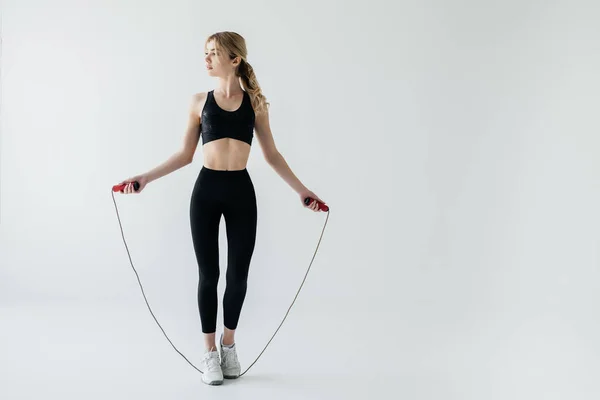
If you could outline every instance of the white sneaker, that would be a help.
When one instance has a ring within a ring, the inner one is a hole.
[[[219,358],[219,354],[216,350],[214,351],[206,352],[203,359],[201,363],[202,377],[203,382],[209,385],[219,385],[223,383],[223,373],[220,365]]]
[[[234,379],[240,376],[241,369],[239,361],[237,356],[235,344],[231,347],[225,347],[223,344],[223,335],[221,335],[220,343],[221,355],[221,366],[223,373],[224,378],[229,379]]]

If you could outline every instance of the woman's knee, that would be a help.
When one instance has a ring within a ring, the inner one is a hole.
[[[201,289],[204,290],[216,290],[218,285],[219,279],[219,274],[217,273],[215,274],[209,274],[211,275],[202,274],[200,275],[199,284]]]

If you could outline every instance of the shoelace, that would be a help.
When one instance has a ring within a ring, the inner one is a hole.
[[[239,366],[239,362],[238,361],[235,347],[231,348],[223,348],[221,355],[223,359],[223,363],[227,365]]]
[[[218,356],[213,353],[206,353],[204,356],[204,362],[206,366],[206,371],[218,371],[220,368],[219,360]]]

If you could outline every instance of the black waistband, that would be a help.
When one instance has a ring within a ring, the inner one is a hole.
[[[219,177],[227,179],[228,178],[234,178],[249,177],[249,172],[246,168],[239,170],[219,170],[208,168],[205,166],[203,166],[200,171],[200,175],[215,177]]]

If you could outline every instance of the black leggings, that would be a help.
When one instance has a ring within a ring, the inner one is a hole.
[[[214,333],[216,329],[218,301],[217,296],[217,286],[220,274],[218,241],[221,216],[225,219],[228,247],[226,286],[223,300],[224,326],[229,329],[236,330],[247,289],[247,281],[249,268],[255,244],[257,221],[257,207],[254,186],[247,169],[230,171],[216,170],[202,167],[192,192],[190,207],[190,218],[192,238],[199,270],[198,305],[203,333]]]

